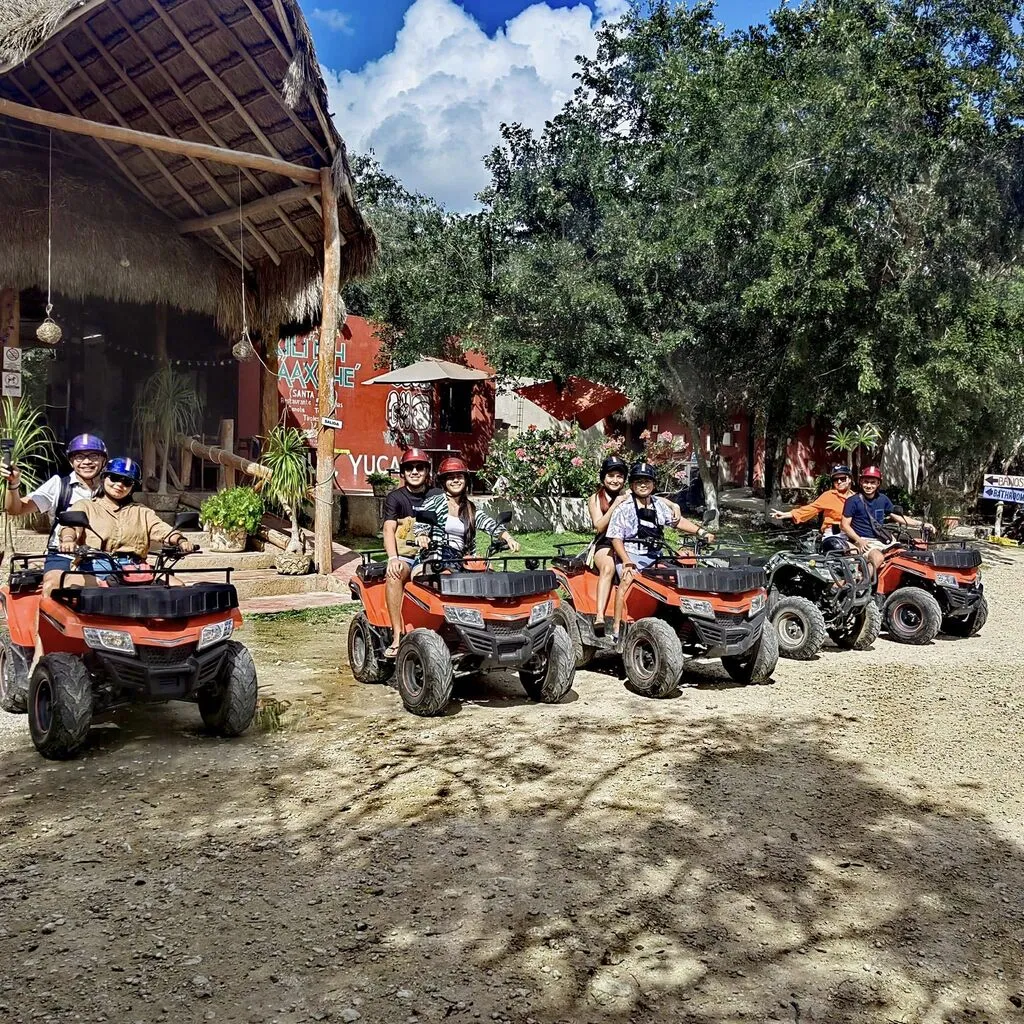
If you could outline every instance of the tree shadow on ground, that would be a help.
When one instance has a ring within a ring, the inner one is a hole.
[[[1008,1022],[1020,1013],[1011,999],[1021,991],[1024,851],[969,807],[914,798],[884,783],[871,766],[838,757],[831,742],[833,719],[700,721],[636,698],[611,720],[582,717],[581,707],[517,707],[499,718],[477,707],[453,719],[417,720],[397,710],[232,745],[177,741],[156,751],[110,750],[79,765],[41,766],[13,754],[3,763],[0,997],[18,1020],[68,1009],[79,985],[114,1019],[175,1019],[261,1022],[361,1018],[365,1021],[455,1020],[689,1022]],[[94,842],[89,822],[115,824],[117,836]],[[47,935],[39,925],[59,915],[70,924]],[[212,995],[196,997],[196,974],[209,978]]]

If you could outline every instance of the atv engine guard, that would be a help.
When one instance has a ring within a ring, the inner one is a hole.
[[[714,621],[701,619],[694,617],[687,620],[692,626],[695,636],[700,645],[706,648],[702,655],[713,658],[741,655],[757,642],[765,625],[766,613],[763,611],[752,617],[748,617],[746,613],[725,614],[720,612]]]
[[[546,648],[550,640],[554,624],[550,619],[532,626],[527,625],[526,616],[509,622],[489,621],[483,627],[448,624],[458,638],[458,645],[467,653],[481,660],[481,668],[521,668],[531,661]]]
[[[982,582],[968,586],[955,589],[943,587],[936,588],[936,593],[943,597],[945,605],[944,612],[949,618],[966,618],[970,616],[982,599],[984,591]]]
[[[193,644],[167,648],[139,645],[136,656],[97,651],[91,652],[106,674],[117,687],[130,693],[133,699],[156,702],[191,699],[198,689],[215,681],[218,675],[227,649],[222,643],[197,654]]]

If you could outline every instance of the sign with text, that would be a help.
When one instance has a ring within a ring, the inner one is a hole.
[[[986,474],[983,481],[982,497],[998,501],[1024,504],[1024,476],[1010,475]]]
[[[18,347],[5,347],[3,350],[3,369],[7,371],[21,371],[22,365],[22,349]]]

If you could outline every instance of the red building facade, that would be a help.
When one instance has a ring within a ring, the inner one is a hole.
[[[336,431],[335,488],[353,495],[372,491],[365,477],[371,472],[397,472],[399,454],[411,443],[426,449],[438,463],[446,454],[461,454],[473,471],[482,467],[494,430],[495,385],[491,380],[472,382],[439,382],[433,385],[399,386],[365,384],[388,369],[377,364],[381,346],[372,325],[361,317],[349,316],[337,337],[334,382],[335,409],[331,417],[343,423]],[[317,375],[319,332],[312,332],[280,338],[278,348],[278,380],[279,408],[286,424],[305,431],[312,447],[316,445]],[[239,381],[239,437],[256,436],[260,417],[260,365],[242,364]],[[490,370],[483,358],[470,352],[463,361],[474,368]]]

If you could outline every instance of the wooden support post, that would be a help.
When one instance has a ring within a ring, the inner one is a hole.
[[[2,288],[0,292],[0,345],[4,348],[20,348],[20,294],[17,288]],[[12,397],[12,402],[16,408],[20,403],[20,397]],[[21,372],[19,368],[19,377]]]
[[[323,297],[320,331],[317,385],[317,413],[320,420],[317,444],[316,478],[314,505],[315,560],[320,573],[330,573],[332,566],[332,530],[335,430],[323,425],[323,419],[333,417],[335,410],[335,384],[336,340],[340,278],[340,243],[336,189],[329,166],[320,170],[324,239]]]
[[[276,344],[268,344],[264,362],[261,368],[261,403],[260,426],[263,437],[267,437],[280,420],[280,398],[278,372],[279,365],[278,350]]]
[[[191,486],[193,455],[192,451],[186,446],[180,446],[181,481],[183,490],[188,490]]]
[[[220,423],[219,436],[219,447],[224,451],[234,454],[234,419],[222,419]],[[218,490],[224,490],[235,486],[235,467],[226,463],[222,463],[218,472]]]

